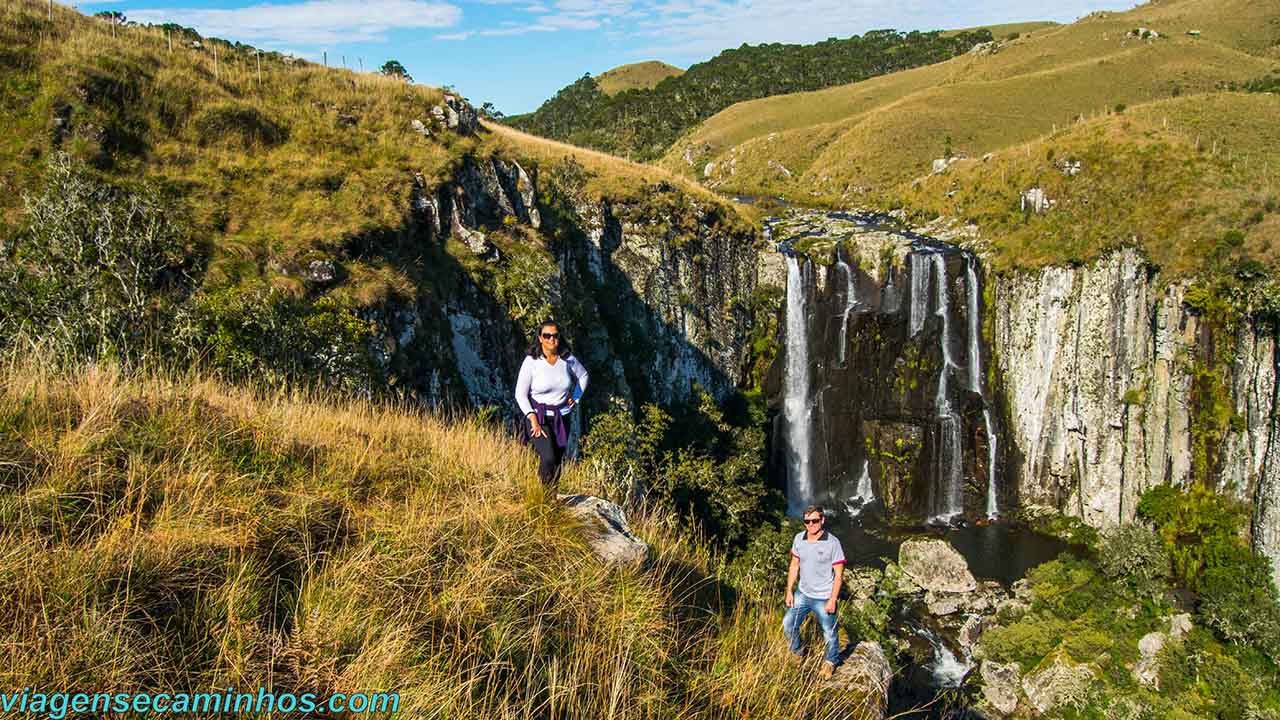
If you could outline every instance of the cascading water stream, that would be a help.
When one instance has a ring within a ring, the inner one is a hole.
[[[787,254],[786,328],[784,394],[783,410],[786,443],[788,512],[796,516],[813,501],[814,491],[811,464],[811,425],[809,395],[809,375],[808,340],[803,266],[795,256]]]
[[[996,483],[996,471],[997,439],[994,431],[989,403],[983,390],[981,356],[979,340],[979,322],[978,285],[975,267],[976,258],[969,256],[966,265],[968,332],[968,347],[970,363],[970,390],[978,394],[982,398],[984,424],[988,441],[988,466],[987,515],[990,520],[996,518],[999,512]]]
[[[953,414],[949,396],[949,376],[955,366],[950,349],[950,315],[945,258],[941,253],[931,253],[929,257],[935,277],[935,312],[942,320],[940,344],[943,361],[940,371],[936,399],[936,415],[939,421],[939,445],[936,457],[936,469],[939,487],[934,490],[933,520],[945,522],[963,512],[962,455],[959,421]]]
[[[849,265],[843,260],[839,246],[837,246],[837,266],[843,271],[846,281],[845,303],[843,311],[839,337],[838,360],[840,366],[844,366],[846,357],[847,333],[850,314],[857,304],[856,291],[852,271]]]
[[[914,337],[922,330],[927,309],[928,299],[929,273],[926,263],[928,258],[926,254],[915,252],[908,256],[910,284],[909,337]]]
[[[928,641],[932,647],[934,658],[932,663],[928,667],[938,688],[955,688],[961,685],[965,676],[973,669],[973,660],[965,654],[964,658],[957,656],[945,642],[930,630],[921,627],[916,629],[916,633]]]

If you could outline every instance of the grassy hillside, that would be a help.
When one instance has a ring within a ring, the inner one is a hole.
[[[789,668],[779,634],[780,604],[732,596],[717,573],[718,562],[692,535],[664,516],[632,515],[634,530],[652,544],[651,561],[643,568],[610,569],[594,559],[581,529],[536,481],[535,457],[480,419],[440,419],[414,409],[335,399],[332,392],[252,393],[189,373],[128,376],[104,367],[53,374],[37,363],[10,359],[0,371],[0,587],[6,599],[0,614],[0,682],[6,687],[181,691],[267,686],[281,692],[400,691],[402,717],[456,718],[607,717],[629,718],[852,717],[854,697],[817,691],[813,673]],[[565,479],[569,489],[595,489],[602,479],[579,467]]]
[[[730,49],[705,62],[692,65],[684,74],[666,79],[649,90],[635,90],[609,96],[589,74],[560,91],[531,114],[509,118],[511,125],[538,135],[639,159],[652,159],[660,156],[682,132],[727,106],[743,100],[802,90],[811,90],[935,62],[968,51],[976,43],[992,39],[988,31],[980,30],[943,37],[940,32],[906,34],[884,29],[845,39],[834,38],[811,45],[768,44]]]
[[[679,244],[700,259],[729,256],[749,266],[755,231],[730,205],[693,183],[609,157],[579,153],[515,134],[448,126],[446,108],[468,112],[458,97],[379,75],[327,68],[195,35],[179,28],[117,27],[63,8],[22,0],[0,8],[0,126],[11,129],[0,140],[0,332],[0,345],[20,334],[42,334],[61,317],[95,320],[97,328],[131,336],[107,351],[142,356],[141,334],[246,377],[322,376],[337,383],[440,400],[501,402],[528,325],[554,313],[632,373],[645,367],[625,352],[638,344],[620,337],[658,319],[661,306],[639,302],[634,287],[556,260],[585,242],[575,209],[607,197],[633,220],[630,242],[655,249]],[[59,246],[69,216],[86,235],[113,227],[123,258],[135,253],[137,233],[159,230],[148,287],[126,316],[99,319],[96,302],[67,284],[92,284],[112,301],[116,294],[100,274],[79,271],[104,264],[96,252],[56,258],[43,251]],[[453,323],[463,315],[478,319],[471,354],[452,345]],[[544,223],[515,211],[504,193],[518,193],[518,204],[541,206]],[[77,349],[93,355],[105,349],[98,332],[83,332]],[[478,251],[449,222],[454,215],[481,237]],[[662,283],[672,300],[700,295],[674,281]],[[501,187],[494,168],[519,175],[514,188]],[[599,401],[618,388],[602,370]],[[733,237],[713,252],[700,244]],[[123,222],[139,206],[145,222]],[[718,300],[703,315],[719,322]],[[649,386],[631,383],[628,389],[643,396]]]
[[[945,215],[977,223],[990,243],[998,266],[1032,268],[1050,263],[1082,262],[1107,250],[1136,243],[1155,265],[1178,277],[1218,269],[1234,271],[1245,261],[1260,262],[1265,269],[1280,270],[1280,123],[1280,94],[1217,93],[1160,101],[1069,126],[1025,144],[997,152],[989,159],[958,160],[947,171],[901,187],[891,199],[924,215]],[[1023,190],[1039,186],[1055,204],[1047,213],[1024,212],[1020,203]],[[1079,163],[1079,174],[1064,173],[1067,163]]]
[[[619,66],[594,76],[600,91],[611,96],[627,90],[636,90],[650,89],[666,78],[679,76],[684,73],[683,69],[658,61],[645,61]]]
[[[1023,22],[1008,23],[945,31],[942,35],[949,36],[984,29],[989,30],[995,39],[1002,40],[1009,39],[1013,36],[1023,35],[1046,28],[1058,26],[1058,23],[1050,21],[1029,21]]]
[[[1002,44],[994,54],[968,54],[943,63],[818,92],[773,97],[735,105],[707,120],[677,143],[662,160],[662,166],[700,178],[721,191],[751,194],[783,194],[796,200],[847,203],[868,192],[882,190],[929,173],[932,161],[948,152],[973,157],[1038,138],[1079,119],[1154,100],[1215,90],[1225,83],[1249,81],[1273,69],[1280,9],[1272,4],[1235,0],[1226,4],[1201,0],[1183,0],[1141,7],[1126,13],[1097,13],[1071,25],[1040,29]],[[1139,25],[1157,30],[1161,38],[1145,40],[1127,35]],[[1198,39],[1185,34],[1193,29],[1202,31]]]

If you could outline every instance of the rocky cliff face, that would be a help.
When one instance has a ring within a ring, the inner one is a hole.
[[[542,307],[554,308],[592,377],[587,409],[607,406],[610,401],[672,403],[688,396],[695,384],[722,398],[738,384],[746,358],[750,318],[746,302],[755,287],[756,237],[747,225],[728,221],[726,207],[692,198],[670,184],[648,187],[645,201],[578,196],[550,211],[540,205],[535,172],[506,157],[465,157],[457,165],[450,180],[434,186],[420,176],[413,179],[410,214],[411,242],[422,249],[426,276],[416,297],[399,299],[370,313],[382,332],[374,347],[381,366],[401,385],[428,402],[457,402],[514,409],[511,395],[523,351],[530,341],[528,325],[542,318]]]
[[[993,348],[1009,416],[1009,434],[1018,451],[1008,470],[1023,502],[1053,506],[1098,528],[1132,519],[1140,493],[1156,484],[1206,482],[1255,508],[1254,538],[1257,549],[1280,560],[1280,516],[1276,479],[1280,453],[1276,406],[1277,353],[1275,331],[1247,323],[1232,332],[1215,328],[1187,309],[1185,285],[1161,285],[1157,274],[1132,250],[1122,250],[1083,268],[1047,268],[1037,273],[1003,276],[994,281],[991,313],[994,327]]]
[[[915,231],[875,229],[842,220],[839,214],[810,214],[790,218],[776,235],[804,255],[809,270],[796,276],[804,283],[806,345],[811,382],[807,390],[813,438],[807,449],[817,499],[834,504],[859,499],[863,483],[896,522],[915,522],[959,511],[973,518],[991,507],[1049,506],[1098,528],[1133,519],[1140,494],[1154,485],[1206,483],[1254,508],[1253,545],[1280,566],[1280,418],[1276,330],[1246,321],[1233,329],[1218,328],[1187,308],[1188,286],[1164,283],[1134,250],[1122,250],[1083,267],[1054,267],[987,278],[976,258]],[[786,424],[784,362],[778,359],[769,386],[780,426]],[[779,454],[778,471],[791,472],[788,459]],[[780,431],[774,445],[787,443]]]

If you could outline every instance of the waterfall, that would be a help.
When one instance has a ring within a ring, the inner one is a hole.
[[[784,394],[783,406],[786,444],[788,512],[796,516],[814,500],[812,472],[810,465],[811,457],[808,345],[804,277],[800,260],[794,256],[787,255],[786,328]]]
[[[962,658],[957,656],[946,643],[934,633],[926,628],[916,628],[916,633],[928,641],[933,649],[934,659],[928,667],[938,688],[950,688],[959,687],[973,666],[971,658],[966,655]]]
[[[845,505],[848,512],[854,516],[861,514],[875,499],[870,476],[868,461],[864,458],[861,465],[861,469],[858,477],[854,496],[846,501]]]
[[[972,256],[968,256],[966,266],[968,330],[968,339],[970,390],[978,394],[982,400],[983,416],[988,442],[988,466],[987,515],[990,520],[996,518],[999,513],[996,483],[996,469],[997,441],[993,426],[990,405],[983,390],[981,356],[979,340],[979,318],[978,285],[975,267],[977,260]]]
[[[935,521],[946,521],[963,512],[962,461],[963,457],[958,419],[953,414],[948,392],[949,376],[955,366],[950,349],[950,312],[946,273],[945,257],[939,253],[933,253],[929,255],[936,278],[935,287],[936,313],[942,320],[940,344],[943,361],[940,371],[936,399],[936,415],[939,420],[939,438],[936,460],[937,479],[933,508]]]
[[[845,365],[848,325],[850,313],[857,304],[856,291],[851,268],[841,257],[840,246],[837,244],[837,266],[843,271],[846,281],[845,302],[843,311],[839,337],[838,356],[838,362],[841,367]]]
[[[914,252],[908,255],[910,285],[909,337],[915,337],[923,327],[928,300],[929,271],[925,264],[927,260],[927,254]]]

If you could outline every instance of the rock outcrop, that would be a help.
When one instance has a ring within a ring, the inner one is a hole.
[[[962,555],[943,540],[933,539],[911,539],[903,543],[899,551],[899,564],[903,571],[926,591],[938,593],[968,593],[977,589],[977,583]]]
[[[527,335],[513,318],[542,312],[541,306],[564,309],[576,355],[591,372],[592,389],[582,405],[585,413],[612,406],[614,400],[631,407],[643,402],[669,403],[689,397],[697,385],[721,399],[736,388],[745,366],[751,322],[749,301],[756,284],[756,233],[725,206],[662,183],[625,200],[580,196],[567,208],[558,204],[549,220],[538,196],[537,173],[509,156],[464,156],[443,183],[415,174],[410,185],[406,243],[419,253],[426,277],[417,298],[395,298],[364,313],[379,329],[372,355],[393,384],[432,404],[494,405],[514,413],[511,394]],[[445,124],[449,121],[448,105],[437,106]],[[466,113],[452,107],[465,130]],[[524,317],[525,324],[541,318]]]
[[[888,695],[894,672],[881,646],[877,642],[863,641],[858,644],[853,651],[836,669],[832,677],[826,684],[829,688],[843,692],[854,692],[862,694],[865,698],[864,705],[866,720],[884,720],[888,710]]]
[[[648,545],[632,533],[623,511],[618,505],[594,496],[582,495],[560,495],[556,498],[563,503],[569,514],[581,522],[586,530],[590,547],[602,563],[623,565],[640,564],[647,559],[649,551]]]
[[[1039,714],[1044,714],[1058,707],[1069,706],[1083,707],[1090,695],[1091,687],[1097,676],[1097,671],[1092,666],[1073,662],[1064,652],[1058,651],[1041,662],[1040,666],[1022,678],[1022,690],[1030,706]]]
[[[1184,285],[1162,286],[1155,271],[1133,250],[1122,250],[1084,267],[1054,267],[997,278],[993,289],[994,353],[1008,408],[1010,440],[1021,456],[1009,464],[1020,503],[1048,505],[1098,528],[1133,519],[1140,493],[1161,483],[1211,482],[1221,491],[1255,507],[1253,537],[1255,548],[1280,565],[1280,422],[1276,410],[1277,358],[1275,333],[1245,322],[1233,334],[1211,326],[1187,307]],[[1220,391],[1234,416],[1218,443],[1209,438],[1198,448],[1193,438],[1215,430],[1196,426],[1196,402],[1214,402],[1214,391]],[[1225,343],[1234,348],[1229,368],[1218,368],[1229,380],[1223,388],[1197,383],[1197,371],[1214,368],[1216,346]]]
[[[810,391],[816,412],[806,466],[817,501],[838,506],[863,500],[863,481],[891,521],[905,524],[999,515],[1014,507],[1045,506],[1100,528],[1133,519],[1140,494],[1156,485],[1206,483],[1254,508],[1251,538],[1255,550],[1269,557],[1280,582],[1280,414],[1276,328],[1246,320],[1230,327],[1217,326],[1193,310],[1188,284],[1167,282],[1134,249],[1119,250],[1087,264],[986,276],[981,256],[956,248],[977,245],[973,236],[942,224],[909,230],[886,216],[799,212],[771,224],[772,237],[802,257]],[[781,409],[784,361],[780,353],[766,387],[772,406]],[[784,452],[774,456],[774,472],[788,473]],[[784,416],[779,412],[777,449]],[[772,277],[778,262],[766,261]]]
[[[1001,715],[1010,715],[1015,712],[1018,706],[1021,693],[1021,671],[1016,663],[1001,664],[991,661],[983,661],[978,669],[982,682],[981,688],[982,699]]]

